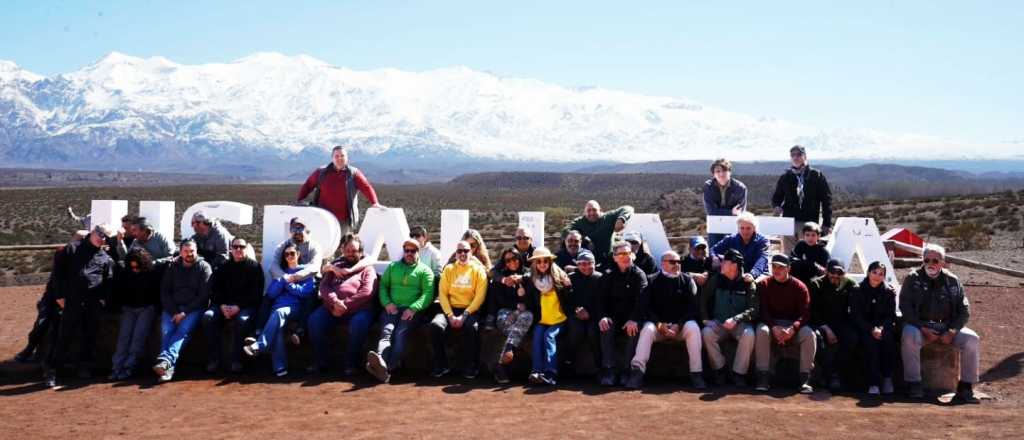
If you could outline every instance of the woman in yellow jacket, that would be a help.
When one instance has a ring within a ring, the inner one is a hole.
[[[528,381],[534,384],[556,385],[558,360],[557,353],[557,341],[559,333],[567,319],[567,314],[561,305],[568,304],[568,295],[570,284],[568,275],[554,263],[554,255],[546,248],[536,248],[530,260],[531,266],[530,273],[523,279],[520,289],[524,289],[536,322],[533,335],[532,352],[532,370]]]

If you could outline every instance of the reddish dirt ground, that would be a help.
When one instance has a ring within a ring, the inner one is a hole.
[[[149,377],[124,384],[111,384],[102,379],[74,382],[59,391],[40,387],[38,370],[8,362],[0,363],[0,433],[8,439],[64,437],[252,438],[345,437],[353,438],[438,437],[497,434],[506,437],[562,438],[596,434],[605,437],[684,437],[775,438],[796,436],[800,438],[893,438],[1023,438],[1024,347],[1021,343],[1024,291],[1014,279],[1006,279],[1001,285],[1014,287],[972,286],[968,290],[974,311],[970,326],[982,336],[982,390],[995,398],[980,405],[949,407],[938,402],[920,403],[900,399],[876,402],[859,395],[830,396],[823,391],[807,397],[780,390],[768,395],[730,392],[699,394],[667,381],[654,382],[642,392],[601,389],[585,379],[570,380],[553,390],[494,386],[485,375],[465,386],[457,379],[402,379],[391,385],[374,385],[367,378],[310,380],[301,376],[278,382],[256,372],[226,380],[190,371],[169,384],[155,385]],[[7,306],[0,310],[0,359],[10,359],[21,346],[34,314],[34,304],[41,287],[0,288],[0,300]]]

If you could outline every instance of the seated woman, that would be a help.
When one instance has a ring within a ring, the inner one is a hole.
[[[114,282],[114,300],[121,313],[117,344],[112,361],[112,370],[109,380],[124,380],[132,376],[140,358],[146,356],[145,349],[152,325],[155,321],[160,301],[160,285],[162,272],[155,268],[152,256],[144,248],[134,248],[126,257],[125,268],[120,270]]]
[[[886,264],[876,261],[868,265],[868,274],[861,283],[851,302],[851,317],[860,334],[860,338],[866,350],[866,369],[870,395],[893,394],[892,375],[896,360],[896,291],[886,283],[887,268]]]
[[[567,319],[567,314],[562,305],[570,305],[568,296],[571,283],[567,274],[554,263],[554,255],[546,248],[536,248],[530,260],[531,266],[530,273],[524,277],[520,288],[527,299],[531,312],[537,319],[532,344],[532,367],[529,381],[534,384],[555,385],[557,377],[558,358],[557,347],[558,336]]]
[[[285,277],[273,280],[268,288],[265,296],[272,303],[270,316],[258,338],[246,338],[243,349],[247,355],[255,356],[266,350],[270,349],[272,354],[272,364],[275,376],[282,377],[287,375],[287,350],[282,330],[286,323],[290,321],[301,320],[301,303],[314,295],[315,277],[308,277],[296,282],[288,282]],[[295,273],[302,269],[299,264],[299,254],[298,249],[293,243],[289,243],[282,249],[281,258],[281,267],[285,268],[286,275]]]
[[[505,384],[509,382],[506,366],[514,360],[514,352],[520,345],[524,336],[528,332],[533,321],[533,313],[527,309],[525,291],[521,296],[518,291],[524,272],[521,266],[520,252],[513,247],[509,247],[502,251],[501,258],[492,271],[492,276],[489,282],[486,300],[488,307],[488,315],[495,316],[497,328],[506,341],[499,346],[498,360],[494,370],[494,379],[500,384]]]

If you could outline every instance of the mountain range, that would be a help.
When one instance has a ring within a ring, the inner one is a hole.
[[[785,158],[789,146],[797,143],[807,146],[814,158],[875,161],[931,158],[952,161],[979,159],[1023,160],[1020,142],[984,145],[920,135],[887,133],[866,129],[823,129],[775,118],[748,115],[710,107],[686,98],[647,96],[593,87],[564,87],[529,79],[507,78],[458,66],[415,73],[392,69],[360,71],[337,67],[308,56],[259,53],[227,63],[183,65],[161,57],[139,58],[114,52],[77,71],[46,77],[34,74],[9,61],[0,61],[0,166],[193,172],[293,178],[306,174],[311,166],[326,162],[331,145],[348,145],[359,164],[395,179],[450,176],[467,172],[510,169],[560,170],[649,161],[707,159],[722,156],[751,161]]]

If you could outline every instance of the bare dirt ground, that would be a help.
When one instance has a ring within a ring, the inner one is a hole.
[[[171,383],[157,386],[150,377],[115,385],[100,379],[72,382],[59,391],[40,387],[38,370],[4,361],[0,366],[0,435],[7,439],[36,438],[282,438],[318,437],[383,438],[478,437],[496,435],[506,438],[625,437],[831,438],[1006,438],[1024,438],[1024,348],[1019,337],[1024,329],[1024,290],[1016,280],[953,268],[966,275],[973,313],[970,325],[982,336],[982,384],[978,389],[995,397],[981,405],[950,407],[933,400],[923,403],[898,399],[875,401],[857,393],[832,396],[822,391],[808,397],[778,389],[767,395],[729,390],[701,394],[669,381],[653,381],[643,392],[601,389],[585,378],[567,380],[556,389],[525,389],[521,382],[509,387],[497,387],[484,375],[465,386],[460,379],[401,378],[391,385],[375,385],[364,376],[355,379],[295,377],[278,381],[259,371],[226,378],[185,370]],[[22,345],[35,311],[33,307],[41,286],[0,288],[0,359],[10,359]],[[974,286],[974,278],[989,280],[989,286]]]

